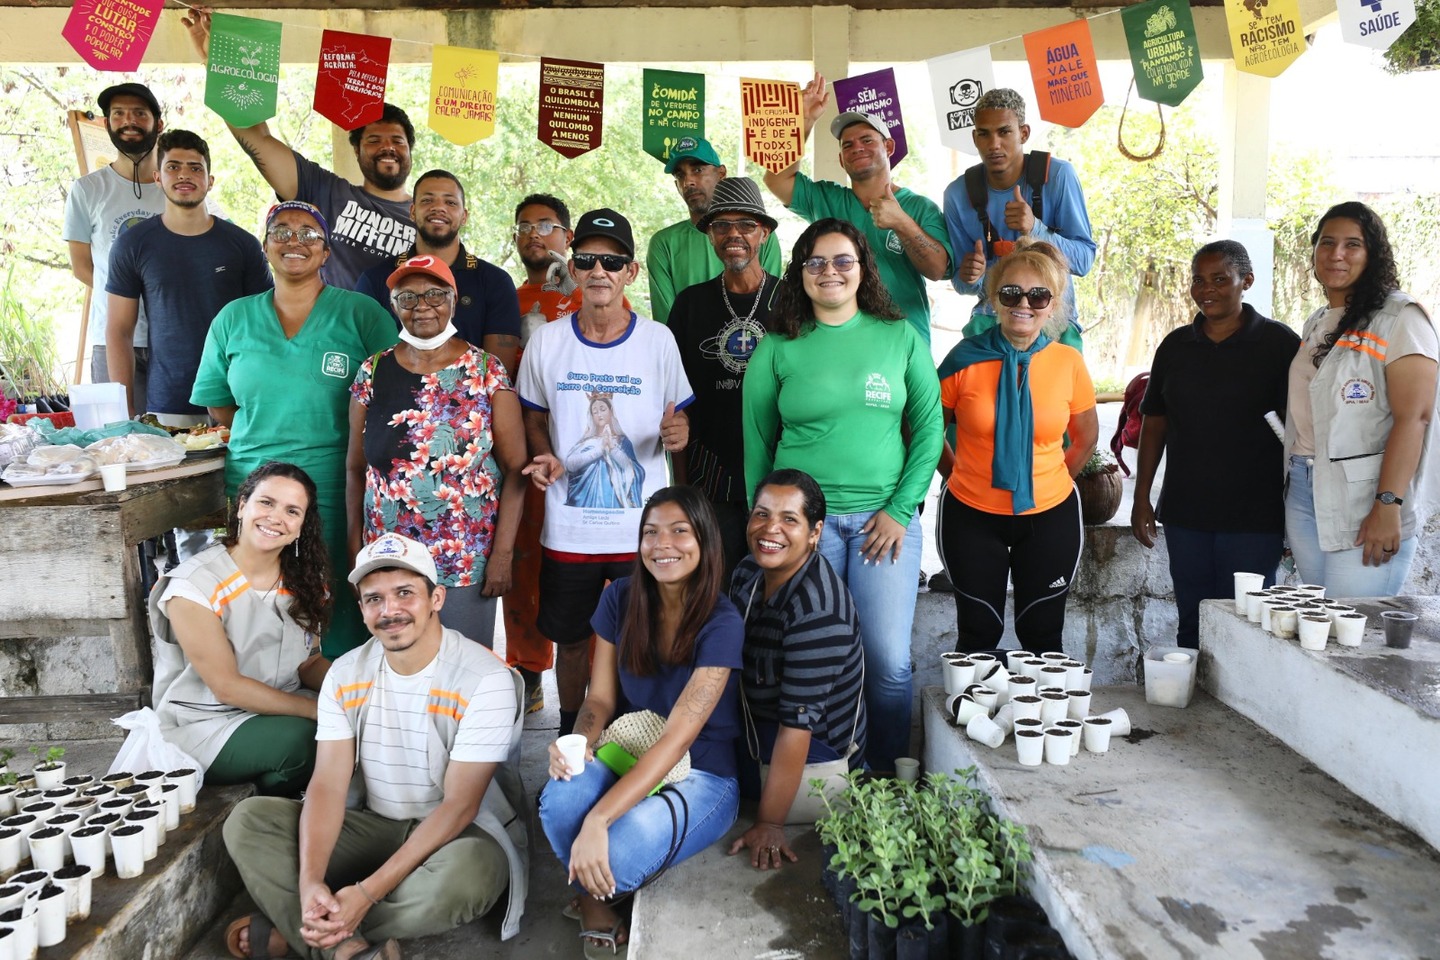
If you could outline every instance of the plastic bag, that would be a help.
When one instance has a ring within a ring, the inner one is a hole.
[[[107,773],[125,772],[138,773],[153,770],[167,772],[182,769],[194,769],[196,773],[196,790],[203,785],[204,769],[198,762],[178,747],[166,741],[161,733],[159,717],[151,708],[145,707],[111,720],[114,724],[130,731]]]

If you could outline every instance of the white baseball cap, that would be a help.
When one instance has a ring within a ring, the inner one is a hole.
[[[349,583],[358,585],[363,578],[377,569],[390,568],[403,568],[419,574],[434,584],[438,584],[438,576],[433,557],[425,546],[411,539],[395,533],[386,533],[364,547],[357,556],[355,569],[348,576]]]

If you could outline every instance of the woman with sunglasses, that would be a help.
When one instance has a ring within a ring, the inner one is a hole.
[[[413,256],[388,276],[392,307],[402,326],[400,345],[363,361],[351,389],[347,497],[349,547],[353,554],[386,532],[398,533],[428,547],[446,593],[440,616],[444,625],[489,648],[493,643],[496,599],[511,586],[513,548],[524,497],[525,446],[520,406],[500,358],[458,337],[454,321],[457,292],[452,270],[436,256]]]
[[[220,311],[209,330],[190,401],[208,408],[211,416],[231,430],[225,465],[227,492],[232,499],[246,475],[269,460],[282,460],[299,466],[314,480],[332,574],[333,618],[322,640],[322,651],[331,661],[364,641],[367,635],[345,573],[353,567],[353,554],[347,553],[345,488],[349,389],[362,360],[396,344],[395,321],[372,298],[325,284],[319,272],[330,256],[327,225],[319,209],[301,200],[278,203],[267,214],[264,248],[275,281],[274,290],[234,301]]]
[[[987,274],[987,297],[998,306],[998,325],[955,346],[939,368],[945,423],[955,423],[955,448],[945,447],[938,470],[947,481],[937,520],[940,555],[955,589],[959,652],[996,649],[1003,634],[1007,584],[1013,582],[1017,639],[1026,651],[1060,651],[1067,598],[1078,564],[1084,536],[1074,479],[1094,451],[1098,428],[1093,385],[1079,351],[1056,340],[1066,325],[1054,291],[1067,292],[1068,264],[1062,252],[1047,242],[1024,239]]]
[[[911,693],[911,632],[922,547],[917,508],[924,497],[943,442],[938,387],[928,346],[901,316],[885,290],[865,237],[847,221],[828,218],[816,221],[798,239],[771,312],[775,333],[762,339],[752,355],[743,384],[746,478],[750,490],[774,469],[791,468],[805,471],[817,480],[832,510],[819,541],[819,550],[853,594],[864,646],[866,711],[870,720],[868,754],[872,768],[887,773],[909,749]]]
[[[1437,332],[1433,319],[1414,298],[1400,290],[1396,265],[1383,222],[1367,205],[1346,201],[1327,210],[1312,236],[1314,274],[1325,290],[1327,305],[1315,311],[1304,324],[1303,343],[1290,365],[1285,450],[1289,465],[1285,530],[1298,572],[1305,582],[1323,584],[1332,597],[1397,596],[1405,583],[1421,531],[1436,508],[1439,476],[1431,461],[1437,412]]]

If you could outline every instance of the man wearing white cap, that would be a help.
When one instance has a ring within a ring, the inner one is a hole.
[[[446,599],[431,554],[423,545],[394,533],[383,535],[361,550],[348,580],[357,587],[370,641],[334,662],[319,697],[316,768],[303,802],[253,796],[239,804],[224,825],[225,842],[259,911],[232,924],[226,938],[235,955],[279,956],[290,950],[303,957],[360,960],[399,958],[398,939],[441,933],[486,913],[509,887],[502,938],[517,933],[527,889],[528,863],[525,799],[518,772],[523,682],[493,652],[442,626],[438,614]]]
[[[930,338],[930,307],[924,280],[948,280],[953,273],[954,259],[945,220],[937,203],[893,183],[889,159],[896,146],[883,117],[853,111],[839,114],[829,127],[840,146],[840,162],[851,180],[851,187],[828,181],[815,181],[800,172],[800,160],[779,173],[765,172],[765,185],[793,212],[811,222],[830,217],[849,221],[864,233],[873,251],[882,281],[903,315],[913,324],[928,345]],[[806,140],[830,101],[826,81],[818,72],[802,92]]]

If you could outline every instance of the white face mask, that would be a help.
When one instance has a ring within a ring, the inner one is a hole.
[[[437,349],[457,334],[457,330],[452,319],[441,332],[431,338],[420,338],[415,336],[402,326],[399,339],[420,350],[428,351]]]

